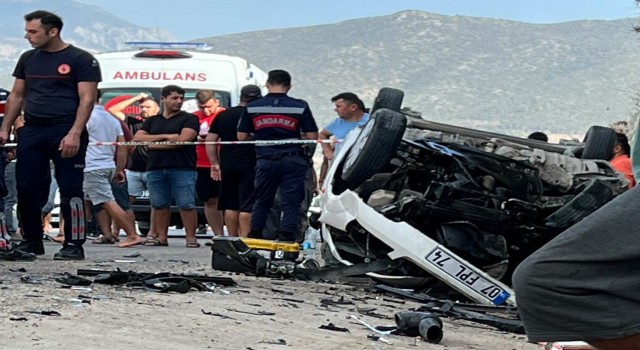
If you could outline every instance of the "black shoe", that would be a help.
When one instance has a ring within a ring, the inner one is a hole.
[[[84,260],[85,258],[84,251],[82,246],[66,245],[54,254],[53,260]]]
[[[33,261],[36,259],[36,255],[32,253],[23,252],[15,249],[10,249],[12,250],[6,250],[0,251],[0,261]]]
[[[29,253],[37,255],[44,255],[45,253],[44,246],[42,241],[25,241],[27,240],[20,242],[15,248],[15,250],[17,250],[23,253]]]

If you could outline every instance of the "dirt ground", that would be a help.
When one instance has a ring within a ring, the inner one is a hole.
[[[34,262],[0,262],[0,349],[255,349],[412,349],[485,350],[540,349],[535,345],[527,343],[524,336],[506,333],[484,326],[462,321],[445,319],[443,341],[436,345],[402,336],[385,336],[392,344],[366,339],[372,332],[347,316],[353,315],[374,326],[393,325],[393,313],[419,307],[418,303],[407,301],[389,302],[359,286],[256,278],[219,272],[211,269],[209,248],[184,249],[184,239],[172,239],[169,247],[138,247],[126,249],[86,244],[87,261],[79,262],[62,262],[50,260],[59,247],[52,243],[46,243],[47,254]],[[64,272],[75,274],[78,268],[108,270],[121,269],[126,271],[190,273],[232,277],[238,286],[216,288],[214,292],[190,292],[186,294],[165,294],[94,284],[87,290],[64,289],[54,279]],[[353,305],[321,307],[321,298],[355,300]],[[390,319],[381,319],[357,314],[356,307],[376,308],[375,313],[385,315]],[[329,323],[346,328],[350,332],[337,332],[318,328]],[[46,316],[29,311],[58,311],[61,316]],[[90,304],[78,302],[79,295],[90,297]],[[31,283],[21,281],[22,276],[29,276]],[[124,257],[136,253],[141,254],[136,258]],[[225,316],[205,315],[203,311]],[[267,315],[247,314],[263,312]]]

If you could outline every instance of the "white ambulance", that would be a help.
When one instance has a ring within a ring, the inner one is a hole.
[[[204,52],[211,48],[203,43],[143,42],[127,42],[131,50],[96,54],[96,58],[100,63],[103,81],[99,84],[104,104],[113,98],[124,95],[136,95],[141,92],[149,94],[159,101],[162,87],[172,84],[182,87],[186,93],[185,105],[183,109],[193,112],[196,107],[194,96],[198,90],[207,89],[214,91],[224,107],[235,106],[239,101],[240,89],[247,84],[255,84],[264,89],[267,74],[254,65],[239,57]],[[135,105],[124,112],[130,115],[139,113]]]

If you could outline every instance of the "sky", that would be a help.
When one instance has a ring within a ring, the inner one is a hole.
[[[416,10],[447,15],[459,15],[505,19],[533,23],[554,23],[586,19],[613,19],[638,17],[640,13],[633,0],[236,0],[232,1],[214,0],[183,0],[167,2],[155,0],[75,0],[82,3],[97,5],[120,18],[143,27],[160,27],[168,30],[179,40],[191,40],[205,37],[269,29],[276,29],[335,23],[343,20],[386,15],[405,10]]]

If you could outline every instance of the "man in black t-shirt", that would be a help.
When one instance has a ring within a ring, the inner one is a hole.
[[[231,236],[247,237],[250,231],[251,217],[252,212],[256,158],[255,146],[251,144],[219,146],[212,144],[206,146],[209,159],[211,163],[211,178],[221,181],[221,190],[218,202],[218,209],[224,211],[224,221]],[[246,85],[241,90],[240,103],[236,106],[226,110],[217,116],[212,125],[205,141],[237,141],[237,126],[240,119],[245,110],[245,104],[261,97],[261,89],[255,85]]]
[[[147,181],[149,189],[149,197],[152,208],[152,225],[156,231],[157,237],[147,239],[146,245],[167,245],[167,238],[170,219],[170,207],[173,199],[179,208],[187,239],[187,247],[195,248],[199,246],[196,238],[197,216],[195,199],[196,167],[196,154],[195,145],[183,145],[170,144],[166,145],[149,145],[149,153],[147,163]],[[199,121],[197,116],[181,110],[185,92],[180,86],[170,85],[162,89],[163,112],[156,116],[146,119],[140,129],[134,136],[134,141],[145,142],[190,142],[195,141],[199,131]]]
[[[13,74],[16,79],[8,101],[4,120],[0,129],[0,144],[7,143],[10,128],[24,104],[25,126],[19,130],[18,135],[16,174],[19,212],[24,240],[16,249],[38,255],[44,254],[41,210],[48,198],[50,182],[49,161],[53,160],[61,197],[61,210],[64,221],[65,242],[63,248],[53,256],[57,260],[84,260],[84,252],[82,246],[86,238],[86,223],[82,185],[88,137],[85,127],[97,98],[97,83],[102,80],[98,62],[91,54],[62,41],[60,34],[63,24],[61,18],[50,12],[39,10],[25,15],[26,38],[34,49],[26,52],[20,57]]]
[[[138,95],[124,99],[108,107],[107,110],[115,117],[125,122],[134,135],[141,127],[143,122],[148,118],[152,116],[156,116],[160,110],[159,106],[155,99],[145,93],[140,93]],[[129,157],[126,169],[127,171],[127,186],[130,203],[134,203],[137,198],[143,195],[143,192],[148,189],[146,177],[146,171],[148,151],[148,146],[136,146]],[[138,102],[140,110],[140,114],[135,116],[127,116],[124,112],[126,108]],[[156,234],[152,226],[149,232],[153,235]]]

